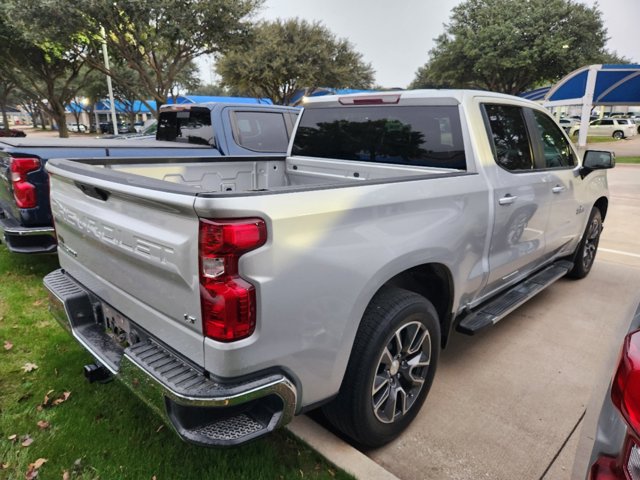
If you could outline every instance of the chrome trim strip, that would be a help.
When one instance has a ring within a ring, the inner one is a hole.
[[[49,294],[49,311],[57,322],[68,332],[72,334],[71,326],[68,317],[64,303],[60,297],[53,291],[49,289],[45,286]]]
[[[55,231],[53,227],[36,227],[32,228],[26,227],[19,227],[3,226],[1,221],[0,224],[0,230],[9,235],[25,236],[44,235],[55,237]]]

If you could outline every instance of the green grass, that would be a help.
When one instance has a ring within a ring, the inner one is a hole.
[[[38,480],[61,479],[66,470],[70,479],[177,479],[288,479],[292,478],[329,479],[346,479],[351,477],[337,469],[283,429],[245,446],[229,449],[208,449],[184,443],[156,416],[117,382],[105,384],[87,384],[81,373],[81,366],[93,360],[49,315],[42,277],[58,266],[55,256],[22,256],[9,254],[4,246],[0,246],[0,479],[24,479],[30,463],[44,457],[48,461],[39,469]],[[56,397],[67,391],[72,393],[66,402],[39,410],[38,406],[50,389],[55,392],[49,396]],[[21,438],[24,434],[34,439],[29,447],[21,447]],[[24,372],[22,368],[28,361],[39,366],[31,372]],[[43,430],[36,424],[40,421],[50,422],[50,428]],[[14,345],[9,351],[3,347],[6,341]],[[12,442],[8,437],[18,434],[18,441]]]
[[[638,156],[632,156],[630,157],[616,157],[616,163],[636,164],[640,164],[640,157]]]
[[[588,144],[593,143],[606,143],[620,141],[611,137],[601,136],[590,136],[586,139]]]
[[[604,143],[614,142],[619,141],[611,137],[599,136],[589,136],[587,139],[587,144],[598,143]],[[575,136],[571,136],[571,139],[576,145],[578,141],[578,135],[573,135]]]

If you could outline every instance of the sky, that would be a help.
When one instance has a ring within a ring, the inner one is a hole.
[[[338,0],[266,0],[257,18],[267,20],[282,19],[298,17],[310,21],[320,21],[338,37],[348,39],[357,51],[361,53],[364,61],[370,63],[375,71],[375,83],[384,87],[406,87],[414,79],[417,69],[428,61],[428,51],[434,46],[433,39],[445,31],[443,24],[448,23],[452,8],[461,2],[457,0],[369,0],[365,2]],[[607,48],[635,62],[640,62],[640,0],[599,0],[598,4],[609,38]],[[210,72],[211,59],[200,62],[203,81],[209,83],[218,79]],[[577,0],[589,6],[596,4],[596,0]]]

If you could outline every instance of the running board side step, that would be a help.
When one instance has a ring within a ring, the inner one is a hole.
[[[469,335],[473,335],[486,327],[494,325],[518,307],[566,274],[573,268],[573,263],[563,260],[552,264],[526,280],[505,291],[487,303],[480,306],[462,319],[457,327],[457,331]]]

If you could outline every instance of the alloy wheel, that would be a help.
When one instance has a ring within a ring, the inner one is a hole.
[[[411,408],[415,402],[424,384],[430,364],[432,347],[429,332],[425,326],[419,321],[410,321],[400,326],[394,333],[381,354],[374,376],[372,391],[372,404],[374,413],[377,419],[384,423],[392,423],[404,416]]]
[[[598,244],[600,234],[601,230],[600,222],[598,218],[593,218],[589,227],[587,234],[583,252],[583,259],[582,259],[585,270],[589,269],[594,261]]]

